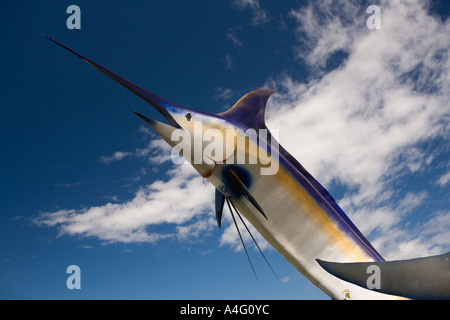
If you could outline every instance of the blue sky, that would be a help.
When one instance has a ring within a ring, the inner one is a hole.
[[[213,214],[213,189],[184,166],[174,166],[167,158],[171,151],[130,111],[135,110],[161,121],[161,116],[147,104],[82,61],[42,37],[44,33],[162,97],[187,107],[213,113],[222,112],[247,92],[264,86],[279,90],[268,102],[267,125],[280,130],[280,141],[336,198],[341,206],[382,255],[389,259],[417,257],[449,251],[450,210],[449,115],[450,108],[449,5],[444,1],[431,1],[423,7],[420,1],[381,1],[381,30],[368,30],[366,8],[373,2],[347,1],[179,1],[168,1],[53,1],[1,3],[0,24],[3,31],[1,56],[2,138],[0,226],[0,299],[327,299],[326,295],[307,281],[260,238],[265,253],[281,280],[276,279],[256,250],[249,249],[259,280],[254,277],[228,217],[218,230]],[[81,268],[81,291],[66,288],[66,267],[75,264]],[[68,30],[66,8],[73,3],[81,8],[81,30]]]

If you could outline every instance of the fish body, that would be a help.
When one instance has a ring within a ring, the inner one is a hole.
[[[172,117],[188,134],[192,141],[203,141],[199,137],[211,128],[227,135],[215,149],[223,148],[223,152],[217,152],[222,156],[207,163],[208,155],[203,154],[202,163],[195,164],[193,155],[189,150],[184,155],[186,160],[223,195],[230,198],[238,210],[281,255],[309,280],[333,299],[397,299],[397,297],[383,294],[365,289],[342,280],[325,271],[315,259],[340,262],[378,262],[384,260],[350,220],[323,186],[306,171],[297,160],[281,146],[265,125],[264,121],[254,121],[258,114],[263,117],[267,99],[275,92],[268,89],[259,89],[247,94],[232,107],[233,114],[226,112],[216,115],[210,115],[190,109],[168,108]],[[156,132],[173,147],[177,147],[177,141],[173,141],[173,133],[177,128],[143,117]],[[239,186],[230,185],[230,171],[235,172],[265,214],[244,196],[240,195]],[[207,139],[199,149],[200,153],[213,144]],[[250,108],[256,104],[259,108]],[[185,116],[189,113],[189,121]],[[250,163],[250,159],[257,160]]]
[[[180,106],[170,102],[137,85],[56,41],[46,36],[50,40],[74,54],[143,99],[164,116],[168,124],[157,121],[136,112],[140,117],[162,137],[173,149],[175,154],[179,154],[194,167],[200,175],[209,181],[216,189],[216,217],[220,227],[225,201],[243,215],[282,256],[315,285],[334,299],[395,299],[399,297],[378,292],[350,283],[335,276],[321,267],[319,261],[330,261],[339,263],[360,262],[383,262],[384,260],[346,215],[326,189],[286,150],[278,142],[275,136],[265,125],[265,111],[267,100],[275,91],[268,89],[259,89],[246,94],[230,110],[217,114],[210,114]],[[175,155],[174,160],[180,160]]]

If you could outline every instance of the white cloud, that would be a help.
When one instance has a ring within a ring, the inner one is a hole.
[[[115,161],[119,161],[130,155],[130,153],[118,151],[116,152],[114,152],[112,156],[102,156],[100,157],[100,161],[104,163],[109,163]]]
[[[224,58],[225,64],[225,70],[234,70],[234,63],[233,58],[230,54],[226,54]]]
[[[437,180],[437,184],[438,184],[442,187],[443,187],[449,183],[450,181],[450,171],[447,172],[447,173],[440,177],[438,181]]]
[[[382,30],[368,30],[365,23],[367,17],[357,1],[340,1],[324,0],[319,7],[315,2],[308,6],[290,12],[290,16],[298,22],[296,33],[301,44],[297,49],[297,55],[312,69],[312,74],[304,84],[287,75],[266,81],[271,86],[276,86],[281,93],[268,100],[267,121],[269,128],[280,128],[280,142],[288,150],[327,188],[335,186],[345,188],[345,193],[339,203],[361,230],[373,240],[374,245],[388,258],[414,257],[419,254],[438,253],[449,246],[448,230],[450,226],[450,212],[428,212],[428,222],[421,225],[406,222],[414,211],[424,205],[430,196],[426,189],[404,192],[398,186],[402,178],[428,170],[438,157],[421,146],[440,137],[448,137],[450,85],[449,70],[450,24],[428,14],[420,1],[381,1],[382,17]],[[179,166],[170,171],[168,181],[157,181],[140,189],[132,200],[122,203],[112,203],[78,210],[72,209],[43,213],[35,220],[37,224],[57,227],[62,235],[92,236],[108,242],[154,242],[167,238],[183,241],[195,239],[217,225],[213,217],[214,188],[186,166]],[[162,163],[170,159],[170,148],[161,140],[152,140],[146,148],[127,152],[116,152],[105,160],[116,161],[130,156],[151,159],[155,163]],[[223,218],[227,222],[220,240],[220,244],[240,248],[240,243],[228,212]],[[334,70],[325,73],[327,63],[334,58],[336,52],[344,53],[345,60]],[[234,2],[240,9],[251,8],[255,13],[261,10],[258,1],[243,0]],[[269,247],[255,230],[253,234],[262,248]],[[440,186],[447,186],[449,179],[447,173],[437,181]],[[226,54],[227,69],[233,67],[232,57]],[[252,240],[241,225],[246,242]],[[167,230],[161,230],[155,226],[172,226]]]
[[[123,160],[127,157],[141,158],[145,158],[151,163],[157,164],[161,164],[167,161],[171,160],[171,148],[166,142],[159,138],[150,140],[146,147],[142,148],[137,148],[133,151],[126,152],[120,151],[116,151],[110,156],[101,156],[98,161],[108,164],[112,162]],[[144,130],[140,129],[140,131],[147,134]]]
[[[300,83],[285,75],[279,79],[268,81],[269,85],[277,87],[282,93],[271,98],[268,109],[268,128],[284,128],[280,133],[280,142],[325,186],[341,185],[348,189],[340,204],[366,234],[382,230],[375,240],[387,256],[398,256],[415,250],[396,251],[379,240],[398,228],[412,208],[418,206],[425,198],[424,193],[402,196],[394,186],[403,176],[422,171],[432,163],[434,157],[421,148],[421,144],[446,135],[449,119],[450,83],[449,79],[450,61],[447,52],[450,47],[450,24],[428,14],[419,1],[382,1],[382,30],[369,30],[364,23],[367,16],[362,15],[358,3],[349,1],[326,1],[330,6],[312,4],[299,10],[292,10],[291,15],[298,23],[297,34],[301,42],[308,45],[297,53],[313,71],[311,78],[305,83]],[[412,247],[418,248],[428,240],[419,238],[415,242],[407,238],[412,235],[402,231],[391,241],[401,245],[403,239]],[[345,53],[346,58],[336,69],[324,74],[324,68],[337,51]],[[399,204],[406,201],[412,202],[408,210]]]
[[[243,45],[243,44],[242,40],[237,37],[236,32],[234,29],[230,29],[228,33],[226,35],[226,39],[232,42],[234,46],[238,47],[242,47]]]
[[[325,67],[327,59],[334,52],[348,48],[354,39],[356,29],[361,28],[362,24],[365,23],[364,16],[359,16],[358,13],[359,6],[349,1],[324,0],[319,2],[315,1],[311,1],[308,5],[299,9],[294,9],[290,11],[289,16],[295,19],[298,24],[296,32],[300,43],[296,52],[299,58],[306,60],[307,64],[314,69],[317,67]]]
[[[228,100],[232,98],[235,94],[233,90],[229,88],[225,88],[219,87],[215,89],[216,93],[215,95],[216,99]]]
[[[162,239],[187,239],[197,238],[214,224],[211,219],[199,217],[213,213],[214,195],[214,189],[188,165],[180,165],[169,172],[170,179],[166,181],[157,181],[140,189],[130,201],[122,203],[111,203],[78,210],[72,209],[53,212],[43,212],[33,221],[40,226],[52,226],[58,228],[60,235],[77,235],[87,237],[95,237],[106,242],[147,242],[154,243]],[[153,230],[154,226],[173,226],[169,232],[158,232]]]
[[[258,25],[266,23],[270,20],[268,12],[264,9],[262,9],[260,5],[258,0],[236,0],[233,2],[233,6],[240,10],[250,9],[251,10],[253,14],[252,23],[254,25]]]

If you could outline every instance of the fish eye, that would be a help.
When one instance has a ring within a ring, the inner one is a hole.
[[[190,121],[192,117],[192,114],[188,112],[188,114],[187,112],[185,116],[188,121]]]

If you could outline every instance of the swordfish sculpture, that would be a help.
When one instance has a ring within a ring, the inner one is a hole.
[[[423,291],[419,285],[411,288],[400,279],[390,276],[385,278],[392,280],[382,282],[383,287],[370,290],[364,285],[368,275],[363,272],[352,278],[353,263],[357,263],[360,271],[370,265],[383,265],[382,272],[390,272],[389,265],[350,220],[323,186],[287,151],[280,145],[265,124],[265,109],[267,100],[276,91],[268,89],[259,89],[246,94],[230,110],[217,114],[209,114],[180,106],[163,99],[107,69],[56,41],[46,36],[50,40],[74,54],[143,99],[161,113],[169,124],[165,124],[136,113],[141,118],[151,127],[201,175],[215,187],[215,207],[217,223],[221,226],[223,208],[226,202],[237,228],[234,211],[242,221],[241,213],[277,251],[303,275],[333,299],[376,299],[427,298],[430,288]],[[446,259],[431,259],[439,264],[438,269],[448,271],[437,275],[447,287],[450,282],[448,255]],[[398,271],[411,270],[417,261],[405,261]],[[450,289],[446,288],[438,298],[450,298]],[[408,290],[415,291],[408,295]]]

